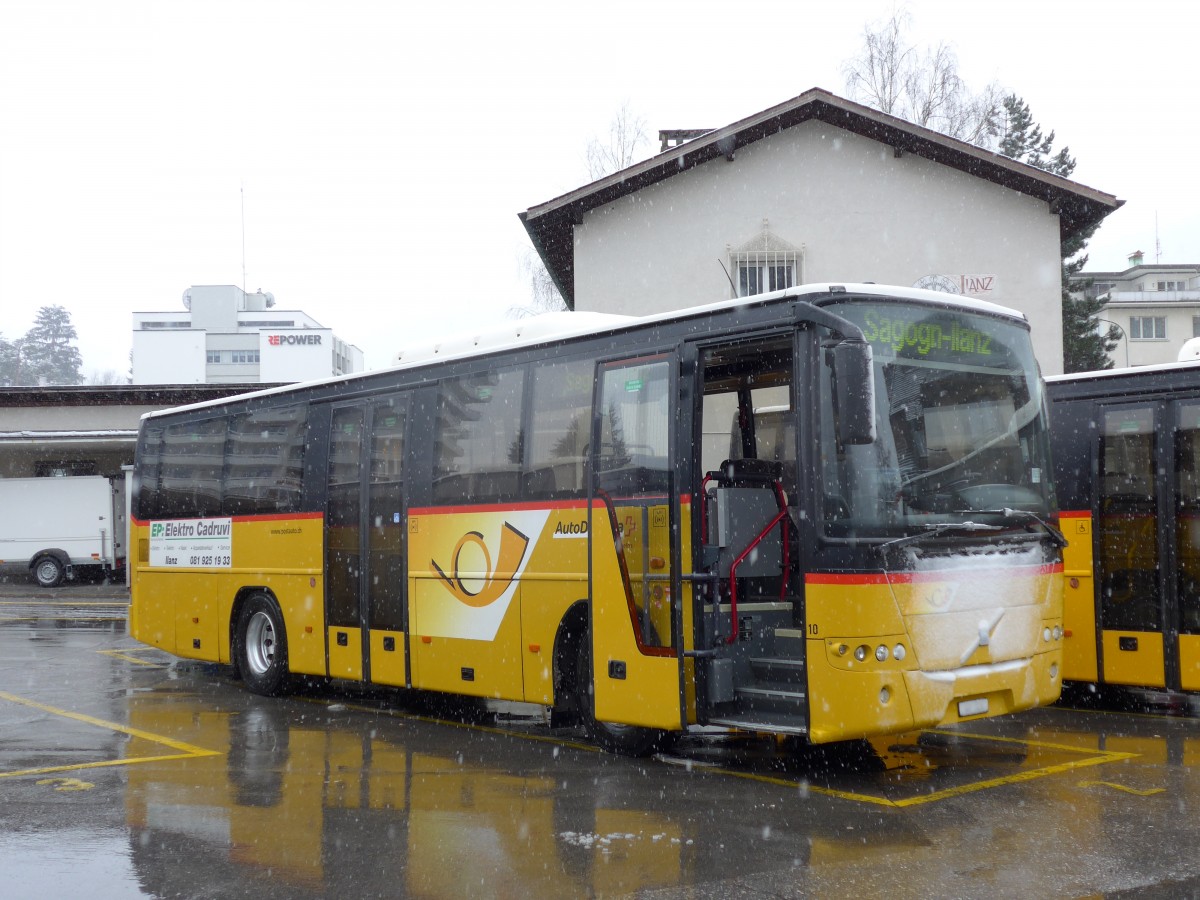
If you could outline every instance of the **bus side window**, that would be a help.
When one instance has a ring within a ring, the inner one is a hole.
[[[221,514],[221,486],[227,425],[226,417],[222,416],[198,421],[186,421],[168,426],[164,439],[160,481],[161,486],[159,515],[170,517],[216,516]]]
[[[589,448],[590,418],[595,362],[587,359],[535,367],[532,371],[531,427],[527,445],[527,463],[523,473],[524,498],[529,499],[547,499],[579,495],[585,490],[585,465]]]
[[[445,379],[440,383],[435,431],[436,449],[433,498],[435,502],[477,504],[519,497],[524,437],[521,429],[524,374],[524,367],[518,367]]]
[[[267,514],[297,510],[300,506],[306,433],[306,405],[295,405],[281,408],[271,408],[236,414],[230,418],[226,445],[222,483],[222,509],[225,515]]]

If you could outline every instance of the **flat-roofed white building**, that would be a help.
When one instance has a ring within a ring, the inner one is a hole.
[[[232,285],[192,286],[184,292],[181,312],[141,312],[133,314],[133,353],[132,376],[133,384],[272,383],[303,381],[361,371],[365,368],[362,350],[344,341],[303,311],[276,309],[274,295],[260,291],[252,294]]]
[[[1082,271],[1072,284],[1073,293],[1092,299],[1099,298],[1106,303],[1100,314],[1102,327],[1117,325],[1118,343],[1109,354],[1116,367],[1153,365],[1178,361],[1185,344],[1200,336],[1200,263],[1178,264],[1145,263],[1143,252],[1137,251],[1129,256],[1130,267],[1120,272]]]

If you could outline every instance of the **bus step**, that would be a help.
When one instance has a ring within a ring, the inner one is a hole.
[[[802,691],[792,690],[790,685],[741,687],[736,689],[739,708],[748,714],[773,713],[788,715],[803,715],[807,708],[806,694]]]
[[[774,629],[774,647],[777,654],[788,657],[803,658],[806,650],[806,635],[802,629],[787,627],[779,627]]]
[[[807,728],[802,717],[768,712],[754,712],[752,713],[733,713],[709,719],[709,724],[749,731],[764,732],[779,734],[807,734]]]
[[[788,685],[804,685],[806,681],[805,663],[802,659],[773,657],[768,658],[750,658],[750,664],[755,676],[758,681],[776,682]]]

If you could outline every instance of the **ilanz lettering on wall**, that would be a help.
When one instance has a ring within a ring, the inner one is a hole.
[[[960,275],[961,293],[971,295],[988,295],[992,293],[994,286],[996,277],[993,275]]]

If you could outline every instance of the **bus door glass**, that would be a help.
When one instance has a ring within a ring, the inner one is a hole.
[[[405,685],[404,644],[403,496],[401,480],[405,408],[402,396],[334,408],[330,440],[326,521],[327,637],[330,676],[355,680],[370,680]]]
[[[330,676],[356,680],[362,680],[362,635],[360,627],[361,559],[361,463],[365,409],[360,405],[334,408],[330,436],[327,504],[325,521],[326,537],[326,640]]]
[[[672,378],[673,357],[662,356],[601,364],[599,368],[594,423],[595,473],[590,527],[592,565],[592,653],[596,718],[615,723],[679,728],[681,713],[676,633],[683,618],[675,606],[677,578],[672,578],[672,562],[679,550],[673,543],[678,492],[674,489],[671,432],[678,420],[678,404]]]
[[[1159,540],[1160,507],[1158,437],[1163,411],[1156,405],[1108,407],[1103,413],[1099,469],[1097,563],[1104,680],[1108,683],[1165,687],[1164,646],[1162,638],[1162,570]]]
[[[1177,408],[1177,426],[1175,446],[1175,510],[1177,518],[1175,528],[1175,559],[1180,689],[1195,691],[1200,690],[1200,402],[1180,402]]]
[[[405,562],[406,509],[403,476],[407,398],[394,396],[372,402],[369,407],[368,478],[365,488],[367,563],[364,575],[370,680],[376,683],[402,686],[407,684],[404,636],[408,629],[405,602],[406,571]]]

